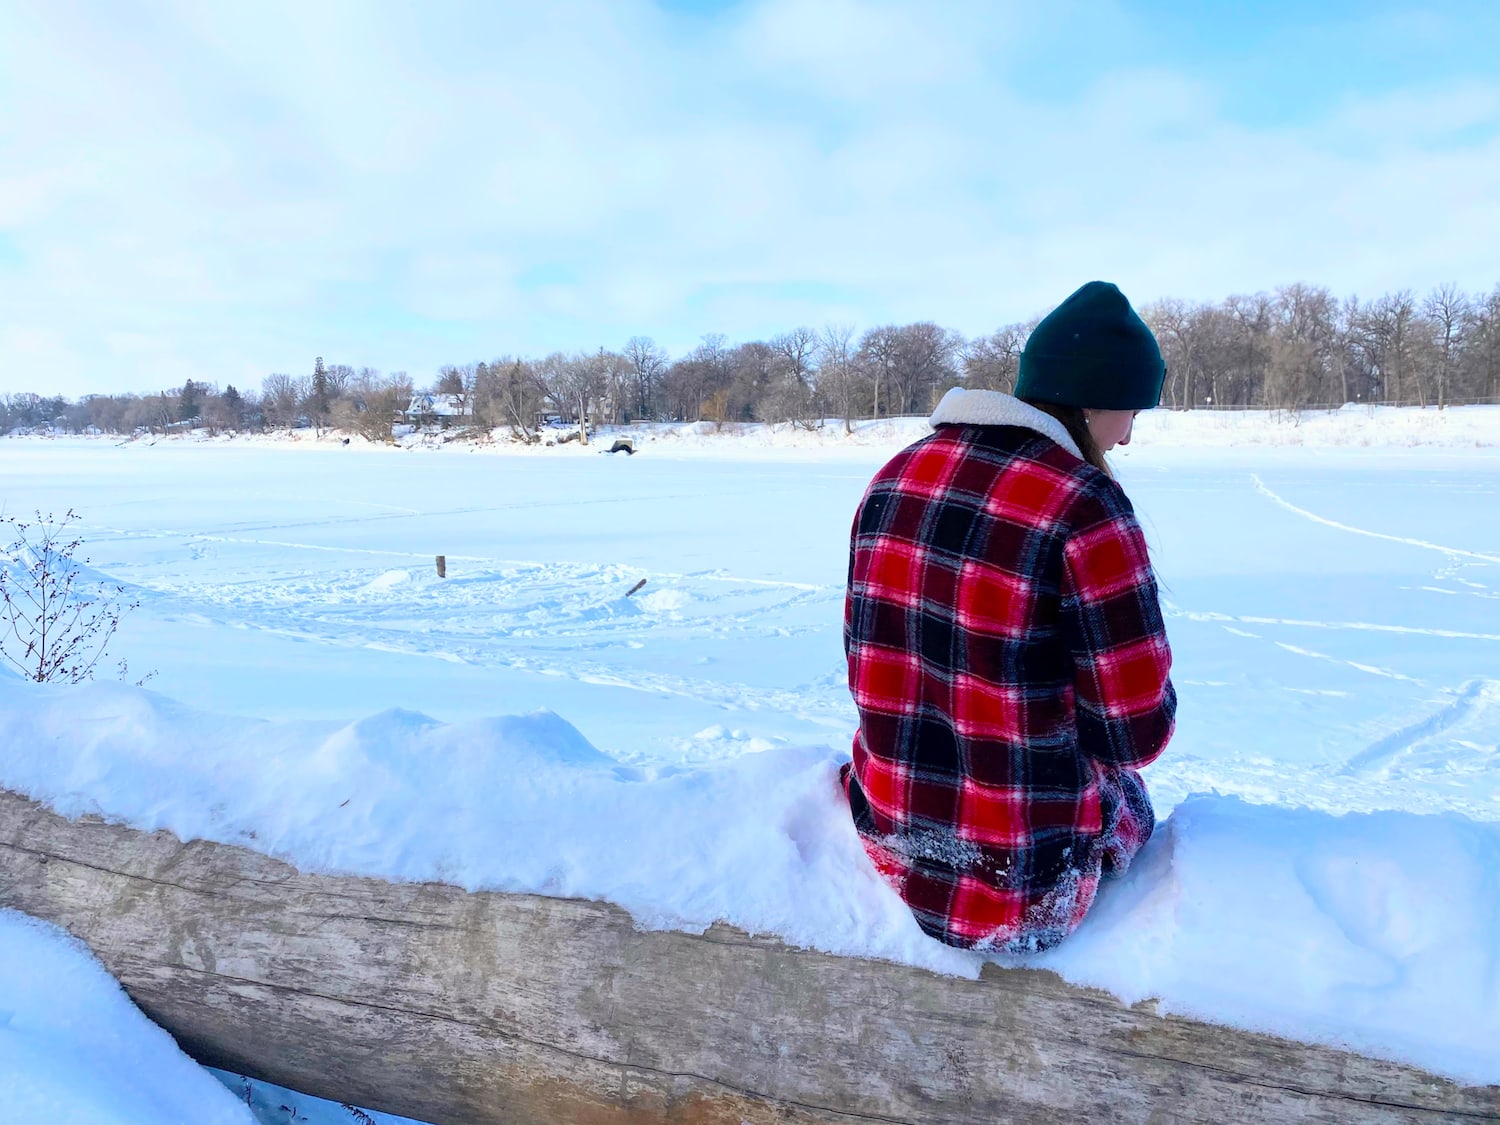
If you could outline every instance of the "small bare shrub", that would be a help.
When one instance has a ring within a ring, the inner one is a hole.
[[[84,568],[88,559],[75,557],[83,542],[70,528],[79,518],[71,509],[60,519],[38,513],[34,522],[0,516],[0,536],[10,540],[0,551],[0,658],[31,681],[76,683],[91,679],[124,615],[140,603],[127,597],[124,586],[89,579]],[[122,678],[128,669],[120,662]]]

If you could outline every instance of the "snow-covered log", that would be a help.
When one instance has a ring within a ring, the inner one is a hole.
[[[0,791],[0,903],[61,924],[88,944],[141,1007],[199,1060],[316,1094],[431,1121],[600,1125],[619,1123],[1102,1121],[1500,1121],[1500,1087],[1464,1087],[1394,1063],[1167,1016],[1065,983],[1049,973],[988,967],[978,981],[947,977],[890,963],[835,957],[717,926],[702,935],[639,931],[624,910],[602,903],[308,874],[253,851],[59,815],[16,794]]]

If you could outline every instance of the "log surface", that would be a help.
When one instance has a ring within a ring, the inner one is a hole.
[[[438,1123],[752,1125],[772,1123],[1168,1122],[1453,1122],[1500,1121],[1500,1087],[1467,1087],[1397,1064],[1127,1007],[1105,993],[1072,987],[1050,973],[987,967],[978,981],[948,977],[890,963],[830,956],[716,925],[704,935],[638,931],[625,911],[608,904],[306,873],[248,849],[138,831],[89,817],[73,822],[21,796],[0,790],[0,904],[55,922],[85,941],[141,1008],[198,1060],[317,1095]]]

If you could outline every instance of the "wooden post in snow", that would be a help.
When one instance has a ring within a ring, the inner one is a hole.
[[[1500,1087],[1466,1087],[1404,1065],[1172,1016],[1066,983],[1051,973],[985,965],[978,980],[800,949],[719,924],[700,935],[641,930],[624,910],[606,903],[307,873],[245,848],[142,832],[91,817],[68,819],[18,794],[0,790],[0,904],[60,924],[88,944],[139,1006],[199,1061],[331,1099],[425,1120],[490,1125],[805,1125],[809,1123],[1150,1122],[1159,1121],[1377,1123],[1500,1121]]]
[[[436,571],[439,578],[446,578],[446,556],[440,554],[436,556]]]

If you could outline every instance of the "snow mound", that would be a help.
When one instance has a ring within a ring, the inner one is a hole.
[[[675,589],[660,589],[639,597],[635,599],[642,608],[653,613],[666,614],[680,612],[689,605],[690,597],[682,591]]]
[[[149,1021],[86,949],[60,929],[10,910],[0,910],[0,1100],[6,1122],[67,1122],[73,1125],[158,1125],[163,1122],[192,1122],[198,1125],[253,1125],[254,1117],[222,1085],[179,1050],[169,1035]]]
[[[824,748],[766,745],[722,724],[704,728],[693,739],[742,751],[701,765],[628,768],[596,749],[567,721],[549,711],[447,724],[412,711],[390,710],[352,722],[269,722],[200,713],[143,689],[103,684],[69,688],[0,681],[0,785],[45,801],[69,816],[92,811],[144,828],[254,847],[308,869],[616,901],[644,926],[700,932],[717,920],[829,952],[891,959],[943,972],[975,976],[984,959],[928,940],[864,858],[835,778],[844,754]],[[1252,804],[1213,794],[1190,797],[1173,813],[1124,878],[1106,886],[1085,926],[1058,950],[1026,962],[1134,1001],[1155,997],[1164,1009],[1405,1061],[1473,1083],[1500,1083],[1500,825],[1402,812],[1345,815]]]
[[[1101,901],[1075,937],[1042,960],[1071,980],[1103,986],[1129,1002],[1157,997],[1162,1009],[1295,1038],[1328,1042],[1369,1054],[1408,1059],[1436,1071],[1486,1085],[1500,1077],[1500,827],[1459,817],[1392,812],[1331,816],[1323,812],[1253,805],[1231,797],[1197,794],[1178,807],[1129,873]]]
[[[364,585],[361,589],[372,593],[389,591],[409,584],[412,580],[411,571],[397,569],[385,571]]]

